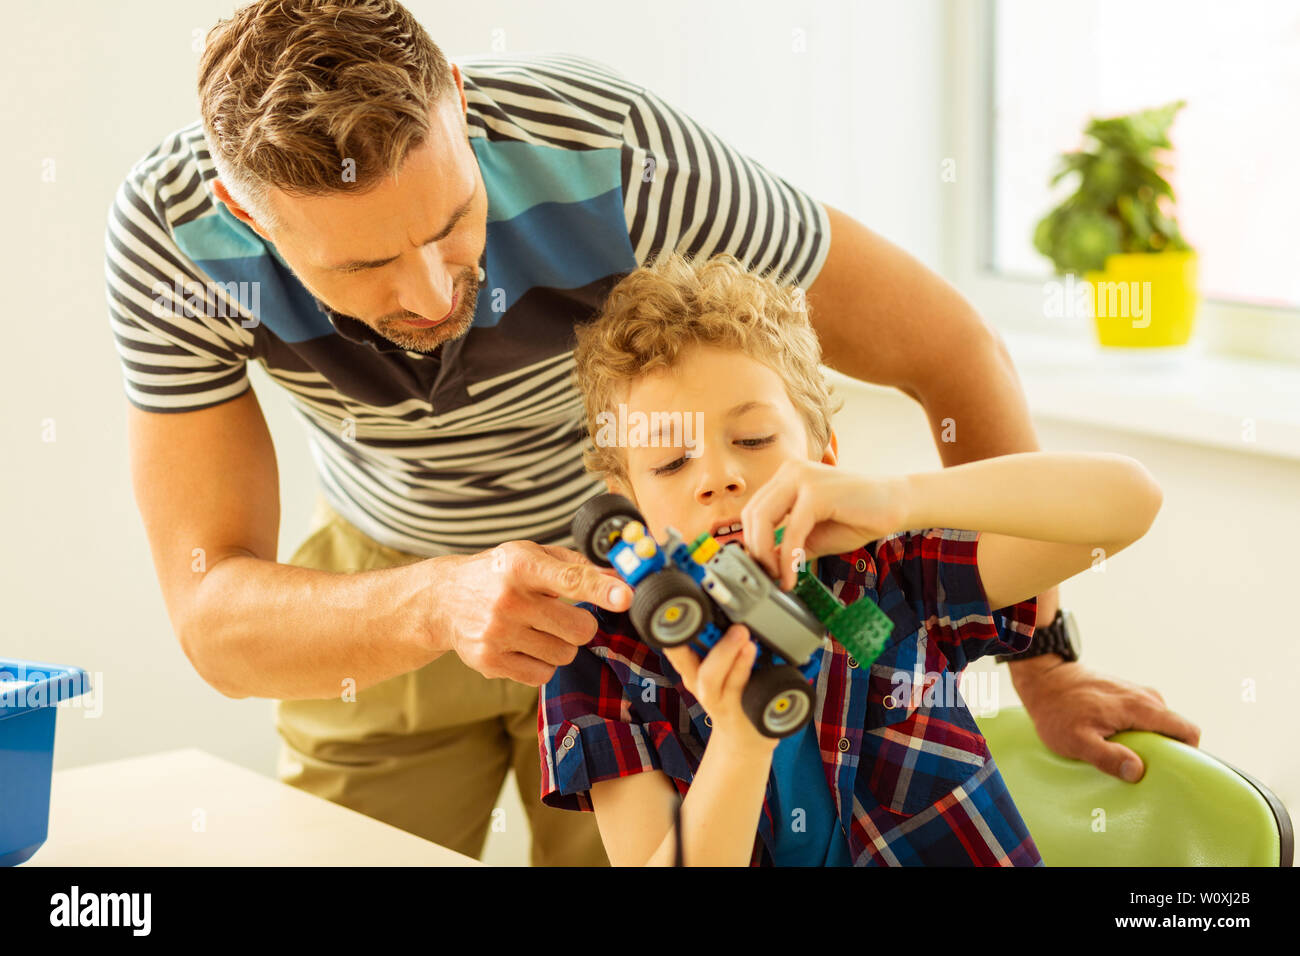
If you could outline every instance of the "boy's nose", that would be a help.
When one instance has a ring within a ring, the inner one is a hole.
[[[745,482],[741,476],[733,474],[716,479],[703,481],[697,491],[697,500],[703,504],[709,503],[722,495],[735,495],[742,494],[745,489]]]

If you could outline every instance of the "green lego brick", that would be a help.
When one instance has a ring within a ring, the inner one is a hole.
[[[814,575],[802,568],[798,573],[792,593],[802,601],[826,627],[831,636],[847,649],[862,667],[870,666],[882,653],[893,630],[893,622],[871,598],[863,597],[847,607]],[[783,527],[775,530],[775,541],[779,546],[783,533]]]
[[[864,597],[841,609],[832,617],[827,626],[831,635],[848,650],[861,666],[867,667],[877,659],[883,651],[893,630],[893,622],[872,599]]]
[[[795,585],[791,593],[803,602],[823,625],[828,625],[830,620],[843,610],[843,605],[826,587],[821,581],[805,570],[801,570],[797,576]]]

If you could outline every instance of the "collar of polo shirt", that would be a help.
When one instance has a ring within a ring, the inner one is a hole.
[[[407,351],[400,346],[386,339],[370,327],[356,319],[342,314],[322,305],[322,309],[340,335],[353,342],[366,345],[380,352],[398,352]]]

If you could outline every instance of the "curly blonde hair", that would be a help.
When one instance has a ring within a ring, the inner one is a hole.
[[[735,257],[724,252],[702,262],[672,252],[628,274],[612,289],[596,318],[577,327],[574,377],[583,398],[590,441],[582,456],[588,471],[627,483],[626,458],[621,450],[598,443],[598,416],[623,400],[633,380],[657,369],[671,369],[685,350],[700,344],[738,351],[772,368],[786,384],[787,394],[807,426],[810,454],[820,455],[830,440],[832,418],[844,401],[833,396],[820,367],[821,351],[803,289],[745,269]]]
[[[431,131],[431,111],[442,98],[456,91],[455,77],[445,56],[410,12],[394,0],[259,0],[242,7],[208,31],[199,65],[198,90],[204,132],[217,173],[232,197],[261,223],[278,228],[268,197],[271,186],[293,195],[317,196],[347,190],[362,192],[399,171],[410,151],[422,144]],[[355,181],[344,178],[344,160],[355,161]]]

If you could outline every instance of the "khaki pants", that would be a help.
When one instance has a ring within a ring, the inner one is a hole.
[[[503,679],[488,679],[472,670],[452,651],[422,668],[356,692],[354,702],[338,699],[276,701],[274,722],[283,740],[277,773],[284,782],[470,856],[480,856],[507,771],[513,767],[532,830],[532,865],[608,866],[593,814],[547,808],[540,803],[540,761],[537,730],[538,689]],[[352,572],[396,566],[423,560],[418,556],[394,550],[370,539],[318,498],[312,532],[287,563],[320,570]]]

